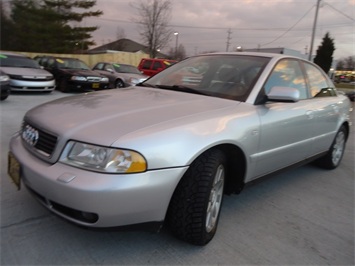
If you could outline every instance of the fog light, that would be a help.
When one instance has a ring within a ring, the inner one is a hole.
[[[98,215],[94,213],[82,212],[81,211],[81,215],[84,220],[91,223],[95,223],[98,219]]]

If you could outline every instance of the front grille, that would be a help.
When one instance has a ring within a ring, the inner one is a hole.
[[[89,82],[100,82],[101,80],[101,78],[100,77],[88,76],[87,79]]]
[[[49,76],[48,77],[46,76],[26,76],[14,75],[10,75],[10,78],[17,80],[28,81],[33,81],[37,82],[40,81],[44,81],[53,80],[53,77]]]
[[[57,136],[56,136],[29,124],[25,122],[24,121],[22,129],[22,133],[21,135],[23,140],[29,147],[33,149],[37,152],[47,157],[51,157],[54,151],[57,141]],[[38,133],[38,138],[35,140],[29,140],[28,136],[26,139],[24,132],[26,128],[30,127],[33,131],[37,131]]]

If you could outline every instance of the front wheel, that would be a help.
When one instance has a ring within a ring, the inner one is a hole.
[[[345,127],[346,126],[342,126],[337,133],[333,142],[329,150],[326,155],[317,160],[316,163],[319,166],[326,169],[334,169],[339,166],[340,163],[342,159],[345,149],[347,137],[347,131]]]
[[[8,95],[0,95],[0,100],[2,101],[8,98]]]
[[[205,245],[213,238],[216,232],[223,198],[225,179],[225,155],[219,150],[212,150],[205,153],[195,160],[189,168],[180,182],[173,196],[169,207],[167,219],[171,230],[174,235],[180,239],[196,245]]]
[[[124,86],[124,84],[122,80],[119,79],[115,81],[115,88],[123,88]]]

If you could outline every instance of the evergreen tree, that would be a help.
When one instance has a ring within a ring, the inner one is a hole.
[[[91,32],[95,31],[99,27],[87,27],[73,26],[74,24],[79,23],[86,17],[102,15],[102,11],[86,11],[91,8],[96,4],[96,0],[12,0],[11,16],[12,28],[11,34],[12,42],[1,48],[4,50],[57,53],[70,53],[87,49],[89,45],[95,44],[90,40],[91,36]],[[3,32],[1,32],[1,39],[8,38],[8,36],[3,36]],[[79,13],[79,9],[85,9],[84,12]]]
[[[11,47],[11,44],[15,42],[14,41],[13,34],[12,34],[14,26],[9,16],[5,11],[4,9],[3,2],[0,2],[0,14],[1,18],[0,25],[0,31],[1,35],[0,42],[0,49],[1,49],[5,50],[7,47]]]
[[[334,40],[331,38],[329,33],[328,31],[323,39],[321,44],[318,48],[316,56],[314,59],[314,63],[315,63],[322,68],[325,72],[326,73],[328,73],[331,67],[333,59],[333,54],[335,50]]]

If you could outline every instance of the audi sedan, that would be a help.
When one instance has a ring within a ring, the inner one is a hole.
[[[176,237],[196,245],[206,245],[216,233],[224,194],[240,193],[245,185],[255,180],[311,161],[323,168],[334,169],[340,165],[345,149],[350,130],[350,101],[344,94],[338,93],[330,79],[319,67],[309,61],[285,55],[241,52],[237,53],[218,53],[195,56],[181,61],[137,86],[114,90],[95,92],[63,98],[37,106],[25,114],[20,131],[11,139],[9,155],[9,175],[19,189],[23,185],[50,211],[80,226],[100,228],[130,226],[153,226],[157,231],[164,223]]]

